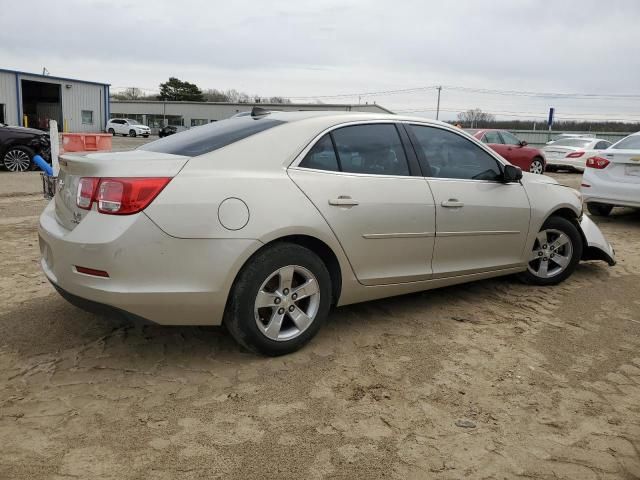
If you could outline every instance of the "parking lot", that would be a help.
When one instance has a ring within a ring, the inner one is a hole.
[[[601,262],[582,263],[568,282],[549,288],[527,287],[511,277],[491,280],[335,309],[319,335],[303,350],[281,358],[264,358],[242,351],[222,328],[136,325],[118,317],[88,314],[68,304],[53,290],[39,269],[37,218],[43,207],[38,173],[0,174],[0,478],[20,479],[69,478],[157,479],[188,478],[391,478],[406,479],[513,478],[640,479],[640,213],[618,208],[609,218],[595,219],[616,250],[619,264],[612,268]],[[554,173],[560,182],[577,188],[581,174]],[[133,148],[143,139],[115,139],[115,149]]]

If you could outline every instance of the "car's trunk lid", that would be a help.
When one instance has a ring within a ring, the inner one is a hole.
[[[602,152],[600,156],[607,159],[610,163],[605,170],[612,180],[624,183],[640,184],[640,150],[623,150],[609,149]]]
[[[139,150],[126,152],[92,153],[87,155],[77,154],[69,154],[61,156],[55,199],[56,215],[59,223],[68,230],[73,230],[89,212],[76,206],[76,198],[79,180],[83,177],[173,177],[179,172],[189,159],[189,157]]]

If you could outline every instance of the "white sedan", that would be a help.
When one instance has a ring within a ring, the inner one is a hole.
[[[106,129],[107,133],[111,133],[113,135],[120,134],[124,136],[128,136],[135,137],[140,135],[146,138],[150,135],[150,128],[135,120],[123,118],[111,118],[107,124]]]
[[[614,206],[623,206],[640,208],[640,131],[617,142],[599,156],[590,158],[587,162],[581,185],[581,189],[590,214],[605,216],[609,214]]]
[[[100,303],[161,324],[225,325],[235,339],[247,348],[273,356],[297,350],[315,335],[332,307],[515,273],[528,283],[539,286],[556,284],[568,278],[581,260],[601,260],[615,265],[613,250],[596,225],[582,212],[581,194],[543,175],[526,174],[470,135],[447,124],[419,118],[361,113],[311,112],[269,112],[256,108],[252,114],[197,127],[147,144],[131,152],[62,156],[58,191],[41,216],[39,230],[43,272],[67,299],[80,304]]]
[[[584,171],[588,159],[599,154],[604,150],[610,147],[612,143],[606,140],[595,138],[570,137],[572,138],[562,138],[544,147],[543,149],[549,170],[560,167],[568,167],[575,170]]]

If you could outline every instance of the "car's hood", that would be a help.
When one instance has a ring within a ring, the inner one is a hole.
[[[16,126],[8,126],[4,127],[0,127],[3,131],[9,131],[19,133],[23,133],[39,135],[47,134],[48,132],[42,130],[24,127]]]

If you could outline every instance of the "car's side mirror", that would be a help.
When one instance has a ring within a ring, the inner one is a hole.
[[[522,179],[523,175],[522,170],[518,167],[510,164],[504,166],[503,175],[503,183],[512,183],[517,182]]]
[[[520,146],[523,147],[527,146],[529,144],[525,141],[523,140],[521,141],[520,142]]]

